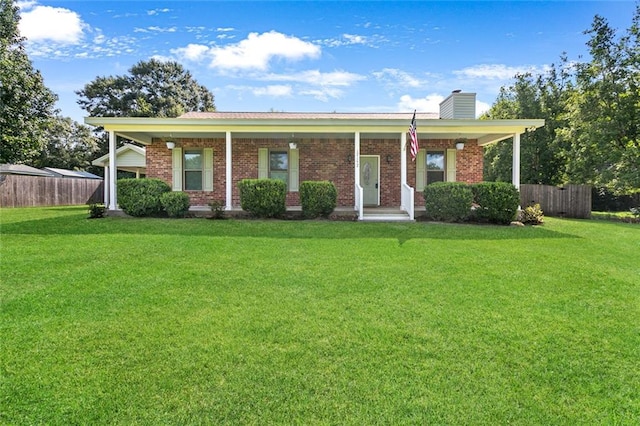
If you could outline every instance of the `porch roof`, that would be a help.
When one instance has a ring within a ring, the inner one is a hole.
[[[85,124],[99,126],[120,136],[144,144],[150,144],[154,138],[162,139],[224,137],[227,132],[231,132],[234,137],[250,137],[293,138],[316,137],[352,138],[356,131],[361,133],[361,137],[379,138],[394,137],[408,130],[413,113],[319,113],[265,112],[191,112],[175,118],[117,117],[86,117]],[[458,119],[439,119],[436,113],[416,113],[416,120],[419,139],[452,139],[459,138],[476,139],[479,145],[486,145],[544,126],[544,119],[494,120]]]

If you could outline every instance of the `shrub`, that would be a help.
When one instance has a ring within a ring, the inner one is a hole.
[[[427,217],[434,220],[447,221],[463,221],[469,218],[473,198],[473,194],[470,188],[467,184],[458,182],[436,182],[425,187],[424,193],[426,212]]]
[[[539,204],[535,204],[532,206],[528,206],[521,211],[520,216],[520,221],[525,224],[539,225],[544,223],[544,217],[543,212]]]
[[[215,201],[212,201],[208,204],[211,209],[212,213],[212,218],[215,219],[223,219],[225,214],[225,209],[224,211],[225,206],[224,202],[217,200],[213,200]]]
[[[184,192],[177,192],[166,192],[162,194],[160,198],[163,208],[167,213],[169,217],[178,218],[185,217],[189,209],[190,203],[190,197]]]
[[[286,186],[283,181],[275,179],[244,179],[239,183],[241,204],[242,209],[249,212],[258,217],[276,217],[285,213],[286,209]]]
[[[514,185],[504,182],[482,182],[471,186],[474,194],[474,202],[479,206],[475,211],[477,218],[487,220],[493,223],[508,224],[516,218],[520,199],[518,190]]]
[[[121,209],[127,214],[133,216],[149,216],[161,213],[163,209],[160,198],[163,193],[171,191],[169,185],[160,179],[148,178],[140,179],[121,179],[117,181],[118,199],[118,203]]]
[[[313,218],[321,216],[328,217],[333,211],[337,204],[337,191],[335,186],[332,182],[326,181],[305,181],[300,184],[300,199],[303,216],[309,218]]]
[[[89,209],[89,218],[93,219],[96,218],[103,218],[105,213],[105,206],[102,204],[97,204],[93,203],[95,204],[90,204]]]

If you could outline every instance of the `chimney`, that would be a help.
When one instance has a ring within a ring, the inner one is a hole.
[[[440,103],[440,119],[476,119],[476,93],[464,93],[459,89],[453,91],[447,98]]]

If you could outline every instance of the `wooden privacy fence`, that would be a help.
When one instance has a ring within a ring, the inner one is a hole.
[[[567,185],[559,187],[546,185],[525,184],[520,186],[520,200],[522,208],[538,203],[546,216],[558,216],[574,218],[589,218],[591,213],[592,196],[591,187],[587,185]]]
[[[103,202],[103,180],[91,179],[45,177],[37,176],[11,175],[0,175],[0,207],[21,207],[67,205],[74,205],[98,203]]]

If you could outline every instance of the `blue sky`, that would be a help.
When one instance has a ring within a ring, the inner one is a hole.
[[[494,102],[501,86],[509,84],[517,72],[540,72],[551,63],[557,63],[563,51],[573,60],[587,54],[584,31],[590,27],[594,15],[600,14],[622,35],[630,25],[636,3],[632,1],[538,1],[534,2],[448,1],[433,2],[357,1],[336,2],[316,1],[281,2],[205,1],[39,1],[17,1],[21,9],[20,31],[27,39],[27,51],[36,69],[40,70],[47,86],[59,96],[58,106],[62,114],[80,121],[87,114],[78,107],[75,92],[98,76],[123,75],[138,61],[153,58],[178,60],[201,83],[214,93],[216,106],[219,111],[383,112],[418,111],[437,112],[439,103],[454,89],[477,93],[479,113]]]

